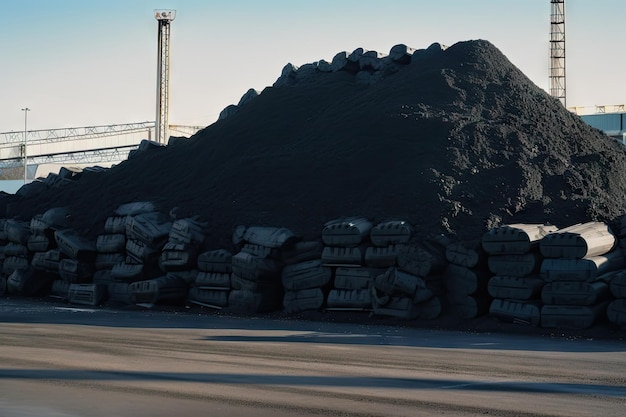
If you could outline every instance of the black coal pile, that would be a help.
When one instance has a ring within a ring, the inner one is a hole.
[[[166,147],[145,150],[111,169],[84,171],[77,180],[53,188],[44,183],[28,185],[15,196],[4,196],[0,204],[0,216],[27,219],[52,207],[69,206],[76,231],[93,236],[101,233],[106,218],[122,203],[150,200],[166,213],[173,209],[182,215],[197,215],[210,225],[209,242],[214,248],[230,245],[233,228],[238,224],[287,227],[306,238],[318,237],[325,221],[344,216],[362,216],[377,221],[398,218],[414,224],[417,237],[441,233],[451,234],[461,241],[478,241],[486,230],[503,223],[546,223],[562,227],[591,220],[608,221],[624,213],[626,189],[626,154],[623,147],[589,126],[534,84],[487,40],[460,42],[446,49],[436,45],[389,59],[358,49],[357,55],[372,58],[369,65],[349,60],[354,54],[338,54],[332,63],[321,61],[298,68],[288,65],[274,86],[229,109],[221,119],[187,140],[177,140]]]

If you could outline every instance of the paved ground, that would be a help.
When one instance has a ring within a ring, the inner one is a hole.
[[[161,416],[184,415],[245,416],[436,416],[443,415],[538,416],[623,416],[626,405],[626,343],[619,340],[607,341],[533,336],[453,332],[357,324],[232,317],[187,312],[166,312],[76,308],[61,304],[2,299],[0,305],[0,416]]]

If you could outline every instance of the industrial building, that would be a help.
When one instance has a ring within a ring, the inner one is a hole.
[[[598,112],[593,114],[584,114],[580,116],[587,124],[602,131],[609,136],[626,145],[626,111],[623,106],[614,106],[614,111],[610,112],[606,112],[605,106],[599,106],[597,109]]]

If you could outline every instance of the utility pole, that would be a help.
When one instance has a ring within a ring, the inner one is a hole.
[[[24,170],[24,185],[28,184],[27,183],[27,117],[28,111],[31,111],[31,109],[27,107],[20,109],[25,112],[24,113],[24,139],[23,148]]]
[[[175,18],[176,10],[155,10],[155,17],[158,22],[158,46],[157,77],[157,97],[156,110],[155,139],[158,143],[165,144],[168,138],[167,133],[168,125],[169,103],[169,79],[170,57],[170,33],[171,23]]]
[[[551,0],[551,19],[550,42],[550,95],[560,100],[563,105],[566,106],[566,84],[565,61],[565,0]]]

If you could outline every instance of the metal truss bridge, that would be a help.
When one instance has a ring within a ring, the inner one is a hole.
[[[121,162],[127,158],[130,151],[137,148],[142,140],[146,139],[151,140],[154,136],[155,122],[151,121],[133,123],[40,130],[18,131],[4,132],[0,133],[0,168],[7,168],[24,166],[24,155],[26,154],[28,166],[46,164],[63,164],[72,165],[97,164],[110,165]],[[169,125],[169,131],[170,135],[191,136],[204,127],[197,126]]]

